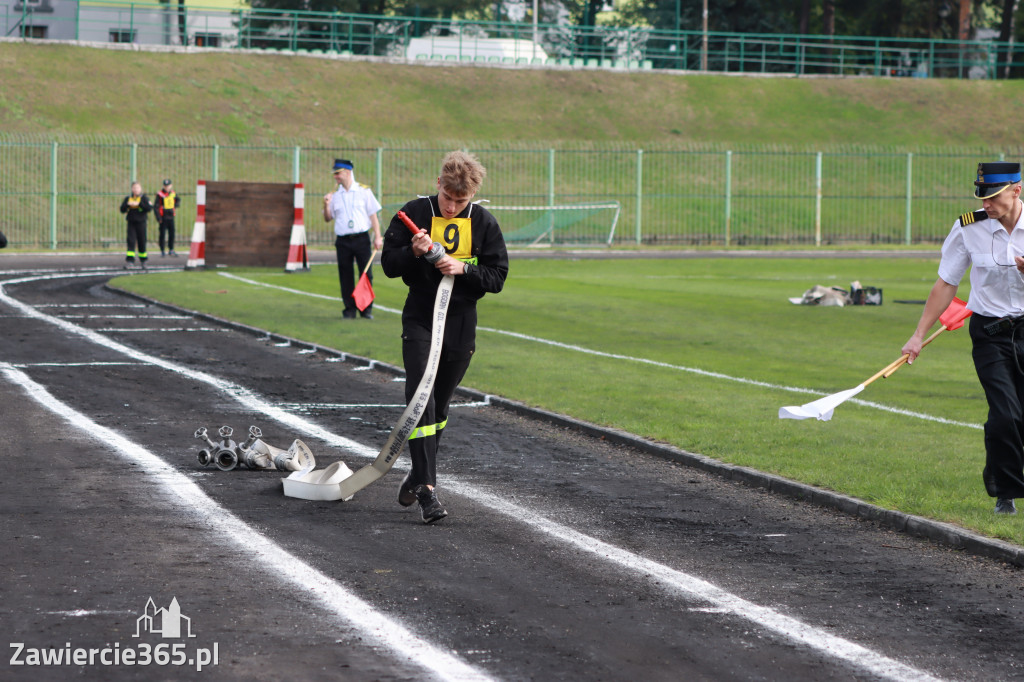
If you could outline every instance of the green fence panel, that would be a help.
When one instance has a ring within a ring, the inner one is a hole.
[[[689,152],[645,150],[643,176],[643,214],[642,241],[651,244],[707,245],[724,243],[726,152]],[[629,216],[623,218],[629,224]]]
[[[814,150],[751,147],[731,150],[705,147],[640,149],[615,144],[563,146],[505,142],[421,146],[409,141],[382,147],[363,145],[332,147],[302,141],[271,147],[220,145],[203,140],[149,138],[141,143],[122,138],[62,136],[56,139],[0,134],[0,225],[15,248],[60,249],[123,249],[124,221],[118,207],[135,179],[152,198],[165,178],[171,178],[182,201],[178,224],[179,239],[187,239],[195,213],[195,187],[198,180],[294,183],[297,178],[305,186],[308,245],[329,248],[333,243],[333,227],[322,220],[322,196],[336,188],[331,169],[335,157],[354,160],[356,180],[373,188],[382,204],[381,223],[385,228],[398,208],[413,198],[434,193],[441,159],[449,149],[461,147],[478,155],[489,172],[477,199],[494,212],[514,244],[567,245],[730,246],[880,244],[940,244],[956,217],[979,206],[971,193],[975,164],[984,159],[1022,158],[1021,150],[948,149],[900,150],[877,148]]]

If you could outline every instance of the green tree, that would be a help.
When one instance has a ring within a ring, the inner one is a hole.
[[[793,32],[798,6],[791,0],[708,0],[708,30],[714,32],[785,33]],[[630,25],[646,25],[665,30],[674,30],[677,26],[676,15],[677,7],[679,13],[678,26],[681,30],[690,31],[702,30],[703,0],[637,0],[623,5],[620,13]]]

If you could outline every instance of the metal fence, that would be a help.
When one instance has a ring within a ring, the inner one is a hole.
[[[306,191],[307,234],[310,246],[330,246],[333,231],[319,216],[320,196],[334,189],[331,162],[340,155],[354,160],[357,180],[372,187],[383,205],[383,224],[409,199],[434,192],[440,159],[447,150],[462,147],[478,155],[489,171],[479,198],[486,199],[509,234],[546,219],[552,224],[542,244],[715,246],[883,244],[906,245],[941,242],[956,216],[979,207],[972,195],[974,171],[979,160],[1021,159],[1021,150],[956,149],[899,151],[878,148],[805,150],[761,148],[583,146],[551,148],[509,143],[452,144],[429,147],[408,143],[393,146],[330,148],[313,143],[266,147],[222,145],[206,141],[171,139],[143,143],[105,138],[43,139],[0,133],[0,227],[15,248],[75,249],[122,248],[125,232],[119,204],[136,178],[152,197],[163,178],[171,178],[182,200],[178,228],[180,242],[188,242],[195,213],[195,187],[198,180],[304,183]],[[613,208],[571,210],[598,204]]]
[[[0,0],[0,37],[25,38],[225,49],[255,49],[331,55],[341,58],[380,57],[413,61],[426,60],[492,65],[499,64],[592,68],[693,70],[719,72],[981,78],[1016,77],[1024,70],[1024,57],[1013,43],[976,40],[955,40],[658,30],[648,27],[583,26],[304,11],[205,7],[153,1],[93,0],[78,2],[67,0]]]

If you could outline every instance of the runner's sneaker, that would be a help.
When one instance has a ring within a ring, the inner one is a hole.
[[[425,524],[429,524],[439,520],[447,516],[447,512],[442,506],[438,500],[435,490],[425,485],[419,485],[416,489],[416,495],[421,509],[422,519]]]
[[[401,485],[398,496],[398,502],[401,506],[406,507],[410,506],[417,501],[417,494],[415,488],[410,485],[411,472],[406,476]]]

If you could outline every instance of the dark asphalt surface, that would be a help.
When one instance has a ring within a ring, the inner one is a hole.
[[[283,497],[280,473],[200,468],[195,430],[231,425],[239,441],[250,424],[261,427],[266,442],[283,448],[299,437],[312,448],[320,468],[340,459],[354,469],[370,461],[402,411],[403,385],[394,372],[189,316],[112,292],[104,284],[120,266],[117,258],[4,256],[0,256],[0,435],[6,463],[0,496],[3,553],[0,557],[0,624],[10,643],[0,679],[420,680],[429,679],[570,680],[847,680],[904,679],[1018,680],[1024,678],[1024,573],[1010,564],[902,533],[871,520],[786,497],[653,455],[613,438],[601,438],[466,397],[446,431],[440,495],[451,516],[430,527],[394,500],[406,462],[348,502],[310,502]],[[176,598],[196,637],[172,638],[136,631],[149,598],[161,609]],[[143,652],[146,646],[193,660],[216,646],[217,665],[104,665],[101,650]],[[15,665],[42,655],[96,649],[92,665]]]

